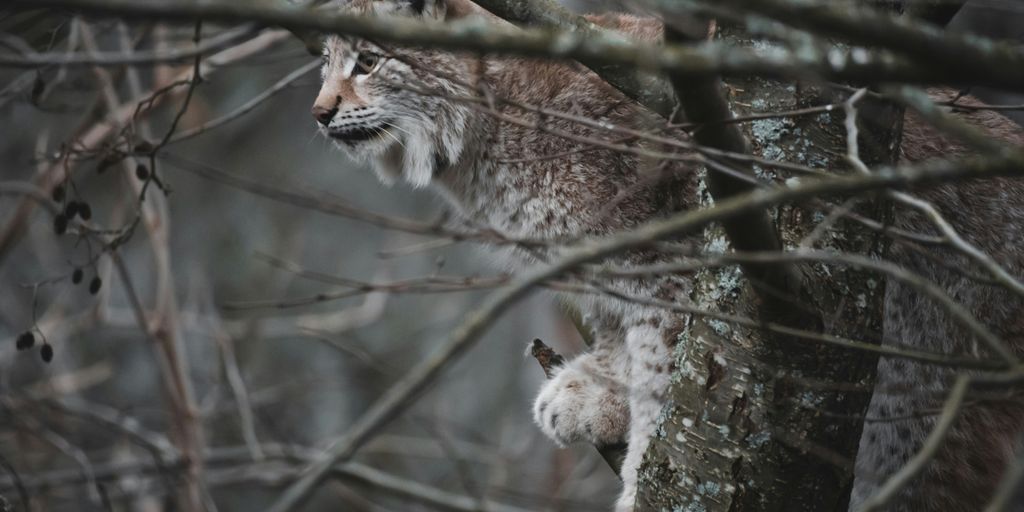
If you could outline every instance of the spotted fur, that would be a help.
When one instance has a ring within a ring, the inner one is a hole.
[[[890,508],[896,511],[978,511],[993,493],[1008,463],[1020,452],[1024,434],[1024,399],[1019,393],[989,392],[982,400],[972,400],[956,422],[949,437],[922,475],[899,494]],[[952,384],[956,370],[895,359],[882,359],[878,365],[877,390],[872,398],[859,449],[851,508],[855,508],[919,450],[935,423],[935,416]],[[966,240],[990,255],[1013,275],[1024,278],[1024,184],[1019,179],[997,178],[915,191],[915,195],[932,203]],[[919,251],[905,244],[896,244],[890,258],[945,288],[958,302],[995,332],[1020,356],[1024,356],[1024,301],[999,286],[979,284],[961,273],[965,270],[982,276],[985,272],[956,252],[931,246]],[[985,350],[938,306],[902,283],[890,281],[886,287],[883,343],[948,354],[995,356]],[[970,155],[970,150],[960,141],[937,131],[913,113],[906,114],[902,146],[904,162],[913,163],[935,158],[955,159]],[[988,111],[957,111],[956,116],[996,138],[1024,148],[1024,130],[1000,114]],[[895,220],[895,226],[915,233],[939,234],[924,215],[900,207]],[[931,90],[936,101],[956,98],[956,90]],[[967,105],[982,105],[970,96],[959,101]],[[1024,510],[1024,493],[1014,510]]]

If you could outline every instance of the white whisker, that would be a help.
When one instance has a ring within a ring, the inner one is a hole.
[[[390,137],[397,143],[405,149],[405,145],[403,141],[393,134],[386,128],[382,128],[382,131]],[[390,125],[388,126],[393,126],[388,123],[384,123]]]
[[[397,130],[406,135],[412,135],[412,132],[394,123],[385,121],[384,124]]]

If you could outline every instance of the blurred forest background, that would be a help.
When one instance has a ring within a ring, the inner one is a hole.
[[[156,171],[172,193],[149,189],[167,236],[164,249],[141,229],[119,251],[139,301],[149,310],[177,313],[173,321],[209,455],[204,498],[223,511],[260,510],[288,482],[304,457],[341,433],[406,368],[423,357],[480,297],[483,291],[437,293],[372,292],[300,307],[255,307],[247,302],[309,297],[342,289],[320,274],[370,282],[389,282],[435,275],[493,275],[487,251],[472,243],[438,244],[435,240],[260,197],[159,161]],[[14,471],[31,494],[34,511],[161,510],[178,477],[162,471],[173,423],[163,381],[162,352],[140,329],[125,284],[110,257],[89,265],[90,246],[54,234],[52,216],[37,208],[19,242],[0,253],[0,437],[0,494],[15,511],[21,506]],[[523,354],[528,341],[539,337],[566,355],[582,350],[582,341],[552,296],[536,296],[519,304],[408,413],[360,451],[351,470],[322,488],[305,510],[335,510],[340,495],[350,511],[438,509],[394,487],[451,498],[448,509],[476,509],[487,500],[493,510],[600,510],[608,507],[618,489],[617,478],[589,445],[558,449],[530,422],[529,404],[544,376],[536,362]],[[382,186],[370,170],[349,161],[316,131],[308,109],[320,84],[316,71],[309,71],[243,117],[162,150],[176,159],[202,163],[271,186],[335,196],[340,202],[373,212],[430,221],[441,217],[440,202],[429,193]],[[5,225],[19,206],[15,183],[28,182],[44,165],[39,156],[55,153],[105,101],[101,73],[119,84],[139,79],[143,84],[189,70],[190,62],[140,67],[133,79],[122,67],[51,66],[36,70],[0,67],[0,220]],[[236,109],[312,59],[297,39],[285,37],[262,52],[207,74],[177,128],[184,132]],[[0,45],[20,38],[39,50],[98,47],[110,51],[126,41],[157,35],[181,42],[192,37],[191,28],[130,25],[110,20],[75,20],[59,13],[13,14],[0,11]],[[118,224],[131,222],[135,163],[98,174],[90,167],[77,174],[75,196],[89,203],[94,217]],[[951,26],[999,38],[1024,39],[1024,15],[1012,0],[971,1]],[[35,327],[54,351],[52,363],[43,363],[39,350],[15,351],[15,338]],[[150,117],[150,130],[160,135],[173,120],[182,99],[176,96]],[[572,9],[591,12],[624,7],[609,2],[574,1]],[[73,286],[68,276],[82,267],[85,283]],[[94,274],[103,281],[95,297],[87,291]]]

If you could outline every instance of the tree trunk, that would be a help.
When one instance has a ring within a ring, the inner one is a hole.
[[[846,510],[852,479],[852,469],[877,364],[876,355],[694,316],[679,337],[674,382],[662,422],[641,469],[640,510],[749,511]],[[801,297],[789,297],[789,312],[765,307],[764,295],[734,266],[703,270],[697,275],[691,304],[706,309],[873,343],[880,342],[884,278],[830,262],[799,265]],[[839,173],[853,172],[846,160],[846,134],[842,107],[830,113],[758,120],[743,126],[757,156],[800,164]],[[824,204],[783,206],[771,212],[785,248],[794,248],[822,222],[835,222],[816,244],[821,248],[881,257],[887,251],[886,237],[846,218],[833,219]],[[754,79],[731,82],[727,98],[737,114],[785,111],[844,99],[823,86]],[[863,101],[859,105],[860,157],[868,165],[894,162],[897,150],[901,116],[899,108]],[[851,211],[886,223],[891,211],[882,201],[866,196]],[[704,231],[705,252],[721,252],[727,237],[721,226]],[[737,45],[752,46],[756,42],[728,27],[719,36]],[[778,171],[754,167],[760,178],[776,176]],[[712,200],[705,192],[704,205]]]

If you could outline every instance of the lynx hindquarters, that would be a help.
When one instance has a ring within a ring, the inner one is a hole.
[[[965,406],[931,462],[924,467],[919,476],[896,495],[885,510],[895,512],[979,511],[992,496],[1009,463],[1024,449],[1024,400],[1020,395],[1002,392],[983,394]],[[960,370],[885,357],[879,361],[877,379],[857,455],[851,510],[856,510],[917,453],[936,422],[935,415]],[[912,192],[935,206],[963,238],[998,262],[1012,275],[1024,278],[1024,182],[1019,178],[998,178],[952,184]],[[894,244],[889,258],[947,290],[962,306],[996,333],[1019,356],[1024,356],[1024,300],[997,284],[980,282],[969,275],[979,268],[957,252],[940,246],[927,248],[927,254],[907,244]],[[891,280],[886,284],[883,343],[939,353],[988,356],[969,333],[950,319],[945,311],[905,284]],[[957,159],[972,153],[960,140],[933,129],[919,116],[909,113],[905,117],[902,150],[905,161],[912,163],[934,158]],[[1024,148],[1024,130],[1004,116],[992,111],[968,109],[954,114],[996,139]],[[899,206],[894,221],[895,227],[914,233],[936,233],[931,221],[919,212]],[[946,101],[959,96],[956,90],[929,90],[935,101]],[[973,97],[962,97],[957,103],[978,107],[984,105]],[[1012,511],[1024,511],[1024,494],[1022,490]]]

